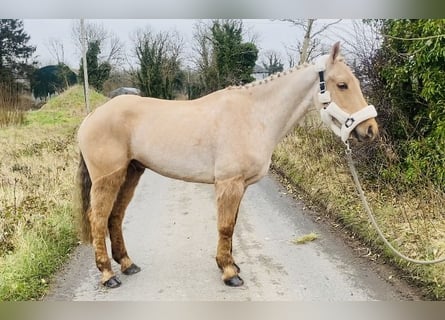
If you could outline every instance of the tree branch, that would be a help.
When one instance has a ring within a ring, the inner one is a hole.
[[[343,20],[341,19],[339,19],[334,22],[327,24],[320,28],[321,29],[317,31],[312,34],[312,37],[314,37],[323,32],[331,26],[337,24]]]
[[[433,39],[440,38],[444,38],[445,36],[445,34],[436,35],[432,36],[421,37],[409,38],[398,37],[384,34],[382,34],[382,36],[388,38],[397,40],[408,41],[416,41]]]

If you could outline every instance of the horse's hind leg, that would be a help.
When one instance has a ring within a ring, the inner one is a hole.
[[[135,162],[131,162],[128,167],[125,181],[122,185],[110,216],[108,223],[112,249],[112,255],[114,260],[121,265],[121,270],[124,274],[129,275],[139,272],[140,268],[132,262],[127,253],[122,232],[122,223],[125,215],[125,211],[133,196],[134,192],[139,180],[145,169]]]
[[[89,215],[93,245],[95,252],[96,265],[102,274],[102,283],[108,287],[117,287],[120,285],[120,281],[116,278],[112,270],[110,260],[108,256],[105,239],[107,234],[108,220],[112,210],[113,205],[115,201],[120,188],[125,178],[126,169],[121,169],[93,181],[91,189],[91,208]]]
[[[218,227],[219,237],[217,250],[216,261],[219,267],[223,272],[222,278],[226,285],[233,286],[240,286],[243,284],[243,280],[238,276],[239,270],[238,266],[235,263],[232,254],[232,238],[240,203],[245,191],[245,183],[241,176],[229,179],[215,182],[215,186],[217,202],[218,220]]]

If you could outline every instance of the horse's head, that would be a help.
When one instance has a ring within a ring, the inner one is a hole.
[[[378,134],[378,126],[375,118],[377,114],[374,107],[367,104],[363,96],[358,79],[354,75],[351,70],[345,63],[343,59],[340,55],[340,45],[338,41],[333,47],[330,55],[323,56],[317,61],[316,66],[319,73],[320,81],[320,86],[318,97],[319,102],[323,104],[321,111],[322,120],[345,142],[351,135],[361,141],[372,141]]]

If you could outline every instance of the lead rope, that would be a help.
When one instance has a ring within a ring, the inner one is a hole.
[[[394,254],[403,259],[416,264],[427,265],[440,263],[445,261],[445,258],[443,258],[432,260],[419,260],[410,258],[403,254],[395,248],[393,246],[386,238],[380,228],[370,207],[366,198],[363,190],[361,186],[356,168],[354,162],[352,158],[352,151],[348,141],[345,142],[346,148],[345,152],[348,164],[354,181],[361,200],[369,218],[372,224],[376,229],[378,234],[384,243],[392,250]]]

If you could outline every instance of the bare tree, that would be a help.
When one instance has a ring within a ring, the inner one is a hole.
[[[110,35],[107,41],[108,41],[108,56],[106,57],[106,61],[111,64],[115,64],[122,61],[125,53],[124,52],[124,46],[123,44],[117,36],[113,34],[110,34]]]
[[[65,55],[64,46],[63,42],[59,39],[54,38],[50,38],[47,43],[46,46],[51,56],[56,60],[57,64],[65,63]]]
[[[335,21],[324,22],[324,23],[317,19],[298,19],[294,20],[290,19],[285,19],[282,21],[290,22],[295,26],[301,29],[304,33],[303,41],[298,41],[295,46],[291,46],[287,48],[288,56],[293,56],[289,53],[295,51],[299,53],[299,64],[306,62],[313,58],[321,52],[321,41],[319,37],[324,33],[332,26],[339,23],[341,19],[333,20]],[[288,63],[293,65],[295,62],[293,58]]]
[[[198,70],[198,71],[202,71],[207,69],[210,67],[212,59],[212,51],[211,26],[210,24],[204,21],[200,20],[195,23],[193,36],[194,44],[192,50],[196,53],[193,57],[193,62]]]
[[[66,64],[65,59],[65,55],[64,44],[62,40],[55,38],[50,38],[45,45],[46,45],[48,51],[55,61],[58,66],[58,71],[60,78],[64,83],[64,88],[68,88],[71,82],[70,78],[72,74],[72,72]]]
[[[269,50],[265,52],[264,53],[263,58],[261,61],[262,65],[267,71],[269,75],[274,74],[274,73],[283,71],[284,65],[282,61],[281,55],[277,52],[273,50]]]
[[[287,47],[286,48],[286,52],[288,64],[288,67],[291,68],[295,67],[297,64],[297,59],[295,54],[292,50]]]
[[[106,62],[113,66],[118,64],[123,61],[125,53],[124,52],[124,45],[120,39],[112,32],[106,29],[102,24],[85,21],[84,24],[86,43],[88,44],[95,41],[99,42],[101,54],[99,58],[101,62]],[[72,27],[72,35],[75,45],[80,53],[82,47],[81,30],[79,21],[76,21]]]
[[[94,41],[104,42],[108,36],[108,32],[105,29],[103,25],[84,21],[84,25],[83,36],[87,43]],[[82,45],[82,35],[81,37],[82,31],[81,24],[78,20],[72,24],[72,34],[74,42],[77,48],[81,51]]]
[[[374,54],[376,50],[380,48],[383,38],[379,30],[380,26],[375,23],[371,23],[361,20],[352,20],[337,29],[333,34],[337,39],[341,39],[342,43],[342,51],[345,52],[352,62],[359,63],[362,61],[367,61]]]

